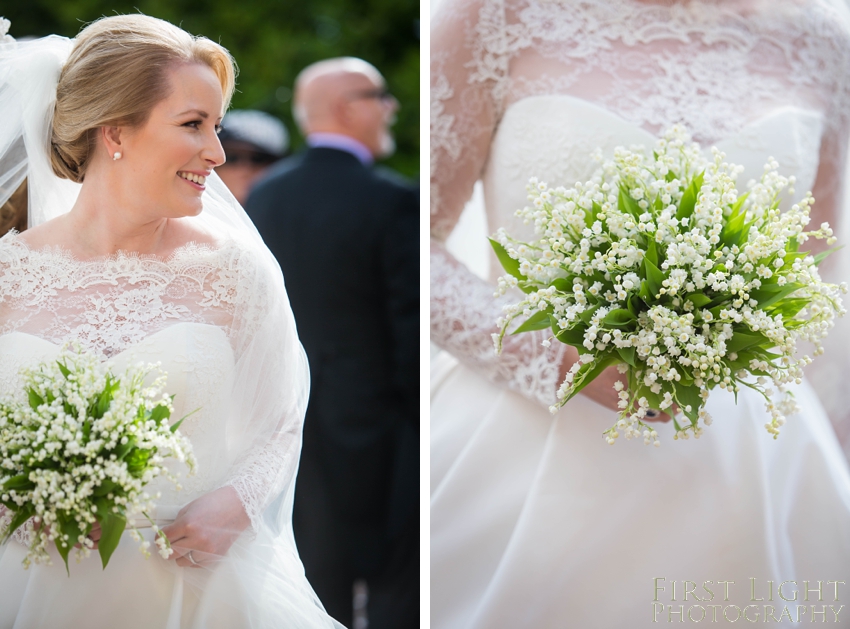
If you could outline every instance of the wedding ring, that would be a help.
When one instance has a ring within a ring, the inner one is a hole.
[[[190,561],[193,565],[200,565],[199,562],[195,561],[193,557],[192,551],[190,550],[187,554],[187,556]]]

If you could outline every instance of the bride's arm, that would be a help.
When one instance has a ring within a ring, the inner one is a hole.
[[[492,56],[484,51],[479,36],[486,21],[488,30],[502,19],[497,3],[484,3],[479,0],[463,0],[443,5],[432,22],[431,75],[431,178],[430,327],[432,341],[495,383],[510,388],[547,407],[555,401],[555,393],[567,370],[577,358],[576,350],[554,342],[547,348],[541,344],[549,335],[541,331],[506,337],[501,355],[496,355],[491,335],[497,331],[496,321],[502,316],[502,306],[518,299],[517,294],[495,298],[495,287],[475,275],[447,251],[444,240],[451,232],[483,169],[500,113],[498,83],[506,71],[507,57]],[[589,397],[613,410],[617,408],[617,396],[612,384],[617,375],[612,372],[584,389]]]
[[[228,293],[236,304],[231,333],[236,359],[235,374],[229,403],[226,456],[229,469],[219,488],[199,498],[182,509],[174,523],[163,529],[173,544],[178,565],[188,567],[193,565],[187,555],[192,550],[195,561],[206,562],[226,554],[233,543],[245,531],[255,534],[262,529],[266,509],[282,492],[290,496],[298,463],[304,410],[309,392],[309,373],[306,358],[300,344],[278,266],[267,251],[243,250],[232,270],[231,277],[238,276],[235,288]]]

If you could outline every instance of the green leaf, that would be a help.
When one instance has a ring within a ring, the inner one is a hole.
[[[703,399],[700,396],[700,388],[692,385],[688,386],[682,385],[679,381],[673,384],[676,392],[676,396],[680,404],[681,411],[690,419],[692,423],[696,423],[698,419],[698,412]],[[691,405],[691,410],[687,411],[685,407]]]
[[[695,292],[687,295],[685,299],[692,302],[696,308],[700,309],[709,304],[712,300],[703,293],[701,292]]]
[[[639,315],[640,311],[639,296],[631,293],[627,301],[627,306],[630,313],[636,317]]]
[[[693,213],[697,199],[698,189],[696,191],[692,182],[684,192],[680,201],[676,214],[676,219],[689,218]]]
[[[831,254],[843,248],[843,245],[842,245],[820,253],[814,256],[814,263],[816,266],[818,265]]]
[[[750,362],[754,359],[772,361],[774,357],[779,355],[768,352],[744,350],[738,353],[735,361],[729,361],[729,365],[734,374],[741,369],[748,373],[757,376],[765,376],[770,375],[766,372],[761,370],[755,370],[750,367]]]
[[[648,284],[646,280],[641,280],[641,287],[638,293],[638,295],[644,302],[649,307],[654,301],[654,295],[650,295],[650,290]]]
[[[556,278],[552,283],[556,290],[563,293],[571,293],[573,284],[572,278]]]
[[[624,328],[629,326],[636,321],[636,317],[627,309],[616,309],[609,312],[602,320],[602,324],[609,327]]]
[[[607,368],[620,362],[619,356],[613,354],[605,354],[597,356],[595,360],[585,364],[581,367],[575,377],[574,382],[578,382],[583,375],[581,383],[572,390],[567,400],[571,399],[589,384]]]
[[[630,214],[637,219],[640,215],[641,211],[636,201],[631,196],[622,184],[621,184],[618,200],[618,208],[621,212]]]
[[[577,324],[575,327],[562,330],[556,333],[556,339],[562,343],[576,347],[583,347],[584,337],[586,327]]]
[[[645,258],[649,260],[657,267],[659,263],[658,253],[655,241],[651,238],[648,238],[647,249],[645,254]]]
[[[786,249],[785,249],[787,253],[794,253],[798,252],[800,244],[796,238],[792,237],[788,241],[786,245]]]
[[[57,364],[61,372],[66,379],[70,376],[70,371],[62,362],[58,361],[57,360]]]
[[[539,311],[532,315],[510,334],[519,334],[525,332],[539,330],[549,328],[551,324],[548,311]]]
[[[746,192],[738,198],[732,206],[732,215],[737,215],[740,211],[744,203],[748,197],[750,193]]]
[[[624,348],[617,348],[617,352],[623,362],[631,366],[632,367],[636,367],[636,348],[632,346]]]
[[[114,452],[118,460],[123,460],[131,451],[136,445],[136,439],[131,436],[126,444],[121,444],[119,443]]]
[[[723,229],[720,237],[723,244],[729,247],[740,244],[742,235],[745,229],[746,213],[739,213],[729,219]]]
[[[180,426],[187,418],[201,410],[201,407],[199,407],[185,415],[179,420],[170,426],[170,430],[173,434],[178,430]]]
[[[44,404],[44,400],[32,387],[27,389],[29,405],[33,410],[37,410],[40,405]]]
[[[142,449],[134,449],[126,459],[128,471],[132,475],[138,477],[145,469],[152,454],[152,450]]]
[[[750,293],[750,298],[755,299],[758,303],[758,308],[764,310],[787,296],[804,287],[801,283],[790,283],[783,286],[779,286],[775,284],[770,284]]]
[[[734,352],[739,352],[754,345],[759,345],[763,343],[769,342],[765,336],[756,332],[750,332],[746,333],[742,332],[734,332],[732,338],[727,341],[726,346],[727,353]]]
[[[663,283],[665,276],[653,263],[646,258],[644,258],[644,262],[646,273],[646,277],[647,287],[650,293],[650,297],[653,301],[659,293]]]
[[[581,320],[585,323],[589,325],[594,314],[599,307],[599,305],[596,305],[588,308],[578,315]]]
[[[107,495],[115,490],[119,485],[113,481],[108,479],[106,479],[101,482],[101,484],[93,490],[93,495],[96,497],[102,497]]]
[[[111,374],[107,374],[106,379],[106,384],[103,391],[99,395],[92,411],[96,419],[102,418],[105,413],[108,410],[115,393],[120,385],[120,382],[112,377]]]
[[[150,417],[152,420],[158,423],[165,418],[169,418],[171,413],[167,406],[160,404],[152,409]]]
[[[688,386],[692,385],[694,381],[692,377],[684,367],[677,363],[674,363],[674,367],[675,367],[680,376],[681,380],[678,381],[681,386]]]
[[[74,517],[65,516],[60,513],[57,518],[57,522],[61,531],[60,536],[55,541],[56,548],[65,563],[67,575],[70,576],[68,561],[69,554],[74,545],[78,543],[78,539],[82,532]],[[63,535],[67,535],[69,539],[66,541]]]
[[[602,211],[601,207],[596,201],[592,202],[592,207],[590,211],[585,211],[585,223],[587,227],[592,227],[593,223],[597,220],[598,214]]]
[[[511,258],[506,249],[498,242],[492,239],[488,239],[501,265],[507,273],[520,280],[526,280],[527,278],[519,272],[519,263],[516,259]]]
[[[126,519],[118,514],[112,512],[107,501],[99,501],[95,504],[98,507],[97,518],[101,526],[101,537],[98,543],[98,551],[102,560],[103,569],[105,569],[113,553],[119,544],[121,536],[126,526]]]
[[[649,388],[644,385],[642,385],[638,390],[636,394],[638,400],[641,397],[645,397],[648,403],[650,408],[659,409],[661,400],[660,396],[652,392]]]
[[[12,490],[27,491],[33,489],[36,485],[28,479],[29,473],[24,473],[12,477],[3,483],[4,490]]]
[[[779,313],[784,319],[790,319],[794,317],[811,302],[806,298],[799,298],[797,299],[787,299],[775,305],[770,311],[770,316],[774,316]]]

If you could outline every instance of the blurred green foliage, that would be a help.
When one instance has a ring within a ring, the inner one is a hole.
[[[390,89],[402,105],[394,128],[397,144],[396,154],[384,163],[411,177],[419,174],[419,1],[413,0],[206,0],[202,2],[184,0],[0,0],[0,15],[11,20],[10,34],[15,37],[42,36],[53,33],[73,38],[88,22],[102,16],[138,12],[168,20],[193,34],[205,36],[222,44],[232,53],[240,69],[237,88],[232,104],[233,109],[260,109],[282,118],[290,131],[292,147],[296,151],[304,144],[292,120],[291,107],[292,85],[299,70],[316,61],[335,56],[356,56],[372,63],[384,74]]]

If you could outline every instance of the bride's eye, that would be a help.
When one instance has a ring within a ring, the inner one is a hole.
[[[194,120],[183,124],[183,126],[186,126],[191,127],[195,129],[198,129],[202,122],[201,120]]]
[[[217,135],[221,133],[222,129],[223,128],[221,124],[216,124],[215,127],[215,131]]]

